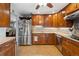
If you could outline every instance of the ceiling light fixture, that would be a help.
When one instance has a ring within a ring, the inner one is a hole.
[[[39,9],[39,7],[44,6],[48,6],[46,7],[52,8],[53,7],[52,3],[39,3],[37,4],[35,9]]]
[[[51,15],[48,16],[51,17]]]
[[[66,11],[62,11],[63,14],[67,12]]]

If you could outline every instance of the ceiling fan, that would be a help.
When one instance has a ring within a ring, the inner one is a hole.
[[[46,6],[50,8],[54,7],[53,6],[52,3],[46,3],[45,5]],[[38,4],[37,5],[35,9],[36,9],[36,10],[40,8],[42,6],[44,6],[42,3],[42,5]]]

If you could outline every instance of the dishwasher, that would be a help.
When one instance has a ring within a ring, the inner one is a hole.
[[[56,37],[57,41],[57,43],[56,47],[61,51],[62,51],[62,36],[57,34],[56,35],[57,39]]]

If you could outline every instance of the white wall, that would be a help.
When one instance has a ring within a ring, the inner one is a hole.
[[[6,37],[6,28],[0,28],[0,37]]]

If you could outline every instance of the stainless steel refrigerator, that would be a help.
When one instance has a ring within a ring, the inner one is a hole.
[[[31,26],[32,28],[32,22],[31,18],[20,18],[20,20],[18,22],[18,41],[19,39],[18,44],[21,45],[32,45],[31,34],[32,36],[32,31]]]

